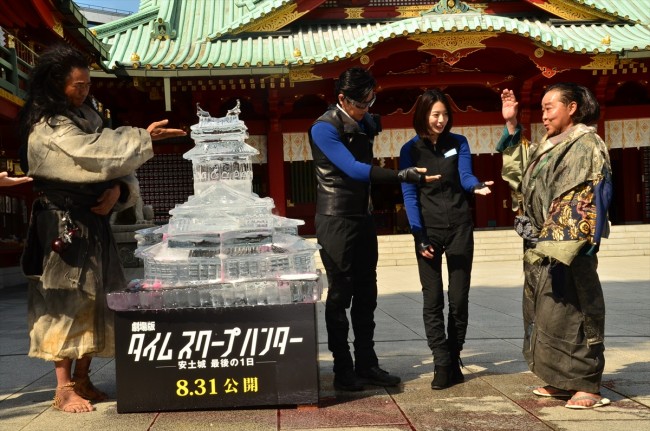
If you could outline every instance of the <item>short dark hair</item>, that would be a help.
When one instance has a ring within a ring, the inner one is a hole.
[[[350,99],[360,102],[364,102],[372,92],[376,86],[376,81],[368,70],[360,67],[355,67],[342,72],[336,83],[335,90],[335,98],[338,99],[338,95],[342,94]]]
[[[560,100],[563,104],[567,105],[572,102],[576,102],[577,106],[576,112],[573,114],[572,119],[574,123],[581,123],[589,125],[597,122],[600,116],[600,111],[599,104],[593,93],[587,88],[581,85],[569,82],[562,82],[551,85],[546,89],[545,94],[551,91],[557,91],[560,95]]]
[[[417,100],[413,117],[413,127],[418,136],[423,137],[429,137],[430,133],[429,124],[429,118],[432,107],[436,102],[441,102],[443,103],[448,114],[448,121],[440,137],[441,138],[448,134],[453,125],[453,117],[451,105],[446,95],[439,88],[433,88],[435,89],[426,90]]]

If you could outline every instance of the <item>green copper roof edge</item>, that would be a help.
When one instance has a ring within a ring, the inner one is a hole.
[[[431,15],[411,18],[386,24],[349,24],[345,26],[316,26],[293,34],[252,38],[248,34],[245,38],[222,40],[207,44],[206,49],[211,48],[209,53],[201,58],[203,63],[189,64],[187,58],[176,55],[165,55],[158,57],[160,61],[149,64],[145,62],[135,66],[160,67],[164,70],[169,70],[169,65],[174,64],[178,67],[185,63],[201,71],[207,64],[224,64],[223,70],[233,67],[243,71],[248,63],[271,67],[281,64],[299,66],[308,63],[323,63],[352,57],[364,52],[384,39],[429,33],[440,34],[456,32],[484,32],[507,33],[526,38],[536,43],[571,53],[592,55],[596,53],[621,53],[649,50],[650,29],[641,25],[626,24],[613,26],[606,24],[575,25],[555,27],[539,21],[524,21],[491,15],[469,14],[451,14],[443,17]],[[205,40],[201,39],[184,42],[181,37],[175,44],[189,44],[198,50]],[[127,58],[118,56],[114,64],[134,65]],[[611,38],[611,44],[604,44],[600,39],[609,34]],[[572,30],[585,36],[581,38],[571,37]],[[300,56],[294,57],[295,48],[301,49]],[[319,35],[316,44],[311,43],[315,35]],[[154,51],[140,53],[143,58]],[[329,37],[334,32],[337,38]],[[273,52],[269,55],[262,49]],[[320,49],[311,48],[318,45]]]
[[[289,74],[289,68],[285,66],[265,66],[261,67],[214,68],[206,69],[207,68],[197,69],[193,68],[183,69],[163,69],[165,70],[138,68],[140,69],[123,68],[118,71],[114,70],[110,72],[95,70],[91,70],[91,76],[95,78],[113,78],[120,75],[137,76],[155,78],[182,78],[195,76],[198,77],[221,76],[230,76],[234,74],[238,76],[256,76],[260,75],[265,76],[275,74]]]
[[[214,42],[224,35],[235,32],[242,27],[243,27],[258,19],[264,18],[268,14],[278,9],[295,3],[295,0],[270,0],[261,6],[255,8],[251,11],[241,15],[239,19],[235,20],[226,27],[217,30],[206,37],[210,42]]]
[[[520,21],[504,17],[491,18],[482,21],[481,29],[460,29],[449,20],[442,21],[431,15],[419,18],[413,18],[394,22],[364,35],[363,39],[366,44],[377,44],[388,32],[390,38],[401,37],[417,34],[439,34],[461,32],[487,32],[508,33],[556,48],[562,45],[562,51],[570,52],[569,48],[576,44],[561,34],[541,29],[545,24],[538,21]],[[307,63],[313,59],[317,62],[325,57],[329,61],[349,57],[359,53],[358,48],[364,51],[369,47],[360,47],[358,38],[340,44],[335,48],[323,53],[318,53],[319,58],[303,53],[300,59],[296,60],[293,64],[300,62]],[[650,45],[646,45],[645,48],[632,46],[609,47],[596,42],[590,44],[584,43],[574,49],[573,53],[582,54],[606,53],[609,49],[610,53],[622,53],[629,50],[640,49],[650,49]],[[606,33],[610,27],[606,25],[592,25]],[[540,40],[536,39],[532,34],[540,34]],[[631,24],[617,27],[636,27]],[[414,23],[418,24],[417,28],[413,28]],[[348,31],[354,25],[348,25]],[[491,31],[488,27],[494,27]]]
[[[159,10],[159,6],[152,6],[151,8],[145,9],[131,15],[111,22],[91,28],[96,31],[98,39],[108,37],[125,29],[135,27],[153,20],[157,17]]]
[[[640,23],[639,21],[632,18],[628,16],[624,16],[620,15],[617,11],[610,11],[607,7],[600,4],[596,1],[577,0],[578,3],[584,6],[590,7],[596,10],[601,13],[608,15],[617,20],[622,20],[626,21],[630,23]]]

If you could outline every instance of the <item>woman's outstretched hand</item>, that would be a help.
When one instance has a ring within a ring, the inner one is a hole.
[[[487,195],[491,193],[491,191],[489,187],[490,186],[494,184],[494,181],[484,181],[486,182],[481,182],[474,190],[475,195],[476,194],[483,195]]]

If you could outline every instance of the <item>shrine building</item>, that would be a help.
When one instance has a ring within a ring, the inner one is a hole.
[[[380,114],[383,130],[375,141],[375,163],[397,169],[400,147],[413,136],[412,115],[417,98],[426,89],[439,87],[448,95],[454,110],[454,132],[465,135],[470,143],[474,173],[481,181],[495,180],[491,196],[473,201],[474,222],[478,229],[512,227],[510,191],[500,175],[501,157],[494,149],[503,129],[500,94],[505,87],[514,90],[520,102],[520,122],[531,140],[543,137],[540,102],[547,85],[570,80],[592,89],[602,107],[598,130],[610,149],[615,189],[610,215],[613,224],[646,223],[650,222],[650,1],[580,0],[141,0],[137,13],[90,29],[98,48],[93,52],[92,95],[108,110],[113,126],[130,125],[145,127],[153,121],[168,117],[171,125],[187,129],[197,122],[197,105],[218,118],[239,101],[250,136],[247,142],[260,151],[254,162],[254,192],[273,198],[279,215],[306,220],[300,234],[313,235],[316,189],[307,129],[334,101],[335,80],[345,69],[358,66],[369,69],[377,81],[377,99],[370,112]],[[169,210],[192,194],[191,164],[181,156],[194,145],[189,136],[155,144],[156,156],[138,171],[145,203],[153,205],[157,222],[165,223]],[[402,203],[400,186],[373,186],[373,201],[380,234],[400,233],[407,228],[396,214]]]

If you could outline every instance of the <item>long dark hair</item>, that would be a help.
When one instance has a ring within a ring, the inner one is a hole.
[[[588,125],[596,123],[599,119],[600,113],[599,103],[591,91],[584,86],[568,82],[563,82],[551,85],[546,89],[545,94],[553,90],[559,92],[560,96],[560,100],[563,104],[568,106],[571,102],[576,102],[577,106],[576,112],[572,115],[572,120],[574,124],[581,123]]]
[[[28,172],[27,159],[27,143],[32,127],[42,119],[48,120],[53,116],[65,114],[69,109],[69,103],[65,94],[65,85],[68,77],[73,68],[89,68],[89,63],[86,57],[79,51],[67,45],[58,44],[50,47],[41,54],[31,73],[28,85],[27,99],[18,116],[19,132],[19,137],[22,144],[20,150],[21,167],[24,172]]]
[[[422,138],[429,138],[430,133],[429,126],[429,118],[432,107],[436,102],[441,102],[443,103],[448,114],[448,121],[442,133],[438,138],[439,141],[447,135],[453,126],[453,117],[451,105],[444,93],[440,89],[436,88],[434,89],[427,90],[417,99],[415,110],[413,117],[413,126],[416,133]]]

